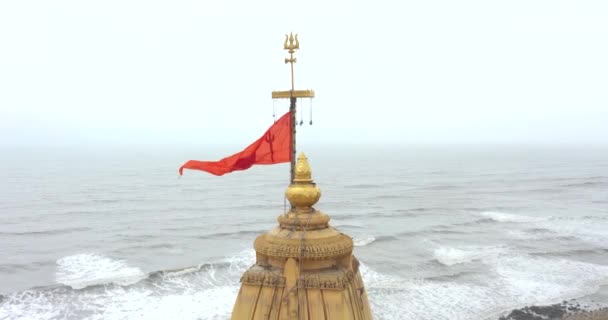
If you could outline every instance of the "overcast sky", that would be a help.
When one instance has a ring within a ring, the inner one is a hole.
[[[309,101],[303,102],[305,125],[299,128],[298,138],[304,145],[315,143],[568,143],[595,144],[608,142],[608,2],[579,0],[467,1],[357,1],[353,0],[261,1],[149,1],[46,1],[8,0],[0,2],[0,145],[122,143],[207,145],[221,143],[246,145],[259,137],[272,122],[273,102],[269,93],[290,88],[289,68],[282,60],[287,56],[282,47],[285,33],[299,33],[300,47],[295,68],[296,88],[316,90],[317,97],[312,101],[314,126],[309,126]],[[279,114],[287,111],[287,102],[276,102]]]

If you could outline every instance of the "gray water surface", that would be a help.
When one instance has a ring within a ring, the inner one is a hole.
[[[335,146],[306,150],[315,179],[324,194],[316,207],[332,217],[331,225],[353,237],[376,319],[482,319],[511,308],[534,303],[551,303],[592,294],[608,281],[608,147],[483,146],[417,147],[357,147]],[[240,275],[254,262],[253,239],[274,226],[285,205],[283,196],[288,180],[288,164],[261,166],[219,177],[188,170],[178,179],[177,168],[188,159],[217,159],[238,151],[238,147],[204,151],[192,148],[160,147],[108,147],[100,148],[1,148],[0,153],[0,319],[228,319],[238,288]]]

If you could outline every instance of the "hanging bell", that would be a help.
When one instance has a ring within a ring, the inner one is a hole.
[[[313,124],[312,117],[313,119],[312,103],[312,99],[310,99],[310,120],[309,125],[312,125]]]

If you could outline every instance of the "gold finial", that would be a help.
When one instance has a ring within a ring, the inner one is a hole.
[[[303,152],[301,152],[297,160],[297,165],[296,163],[294,182],[297,183],[312,183],[313,179],[312,181],[311,169],[309,164],[307,158]]]
[[[321,191],[315,184],[312,179],[311,168],[305,155],[302,151],[297,160],[293,182],[286,191],[286,197],[295,209],[300,212],[306,212],[310,211],[311,206],[318,202],[321,195]]]

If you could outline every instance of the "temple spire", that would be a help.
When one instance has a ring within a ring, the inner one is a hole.
[[[311,169],[306,157],[302,152],[297,160],[294,180],[286,190],[286,196],[292,205],[291,209],[278,217],[278,225],[255,239],[256,261],[241,277],[241,287],[236,299],[231,318],[233,320],[255,320],[260,319],[289,320],[372,320],[372,315],[368,299],[359,268],[359,263],[352,253],[354,248],[352,238],[329,225],[330,217],[312,206],[320,199],[321,191],[313,181]]]
[[[290,55],[284,62],[291,63],[292,89],[288,91],[278,91],[272,92],[273,99],[290,98],[291,131],[291,172],[290,183],[285,192],[285,196],[292,206],[277,218],[278,225],[255,239],[256,262],[241,277],[241,287],[236,299],[231,318],[233,320],[313,320],[372,320],[372,315],[368,299],[359,268],[359,263],[353,254],[354,245],[352,238],[329,225],[330,217],[314,207],[321,198],[321,190],[313,180],[311,167],[306,155],[302,152],[295,162],[296,142],[295,136],[296,98],[314,98],[314,90],[294,90],[293,64],[297,61],[293,55],[299,47],[298,36],[291,34],[285,38],[284,48]]]

